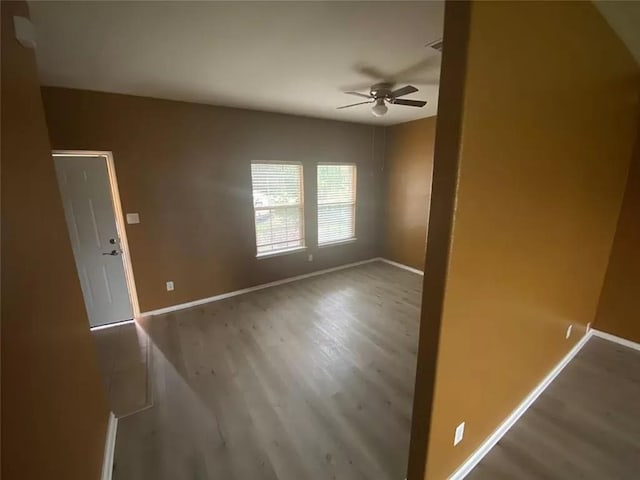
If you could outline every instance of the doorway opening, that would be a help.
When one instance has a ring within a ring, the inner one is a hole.
[[[91,330],[132,321],[140,315],[136,290],[112,153],[104,151],[79,151],[57,150],[52,153],[70,239]]]

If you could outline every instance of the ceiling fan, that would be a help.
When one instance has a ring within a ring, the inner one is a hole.
[[[374,116],[382,116],[386,114],[388,110],[386,103],[397,105],[401,105],[415,107],[424,107],[427,103],[426,101],[403,99],[398,97],[400,97],[419,91],[416,87],[410,85],[393,90],[394,84],[387,82],[375,84],[371,86],[369,95],[354,91],[346,91],[344,93],[369,99],[367,101],[336,107],[339,109],[347,108],[359,105],[375,103],[371,110]]]

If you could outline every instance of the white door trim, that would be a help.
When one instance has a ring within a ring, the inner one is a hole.
[[[122,257],[124,267],[127,289],[133,310],[133,317],[138,318],[140,314],[137,292],[134,278],[123,213],[120,198],[112,151],[66,150],[52,150],[52,157],[60,156],[95,157],[101,157],[105,159],[109,179],[113,209],[115,216],[116,227],[121,241]]]

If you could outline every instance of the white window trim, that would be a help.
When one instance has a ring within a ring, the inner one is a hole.
[[[252,160],[250,165],[257,164],[292,165],[300,165],[300,203],[297,205],[281,205],[270,207],[256,207],[253,204],[253,178],[251,175],[252,205],[254,217],[253,219],[254,231],[255,257],[259,259],[291,254],[306,250],[305,219],[304,196],[304,166],[302,162],[298,161],[270,160]],[[288,247],[276,250],[265,252],[258,252],[257,237],[255,218],[255,212],[259,210],[268,210],[284,208],[291,208],[298,207],[301,213],[301,238],[299,239],[302,245],[295,247]]]
[[[328,165],[352,166],[354,170],[353,184],[354,196],[353,202],[338,202],[330,204],[323,204],[326,205],[353,205],[353,224],[352,226],[353,236],[348,238],[321,243],[318,238],[318,247],[321,248],[340,245],[341,244],[352,243],[357,241],[356,230],[357,202],[357,177],[358,167],[355,162],[318,162],[316,166],[316,183],[317,181],[317,166]],[[317,211],[319,211],[320,204],[317,201],[318,189],[316,184],[316,193]],[[316,222],[317,230],[319,231],[318,213],[316,213]]]
[[[354,243],[358,240],[356,236],[347,239],[339,240],[338,240],[330,242],[326,242],[318,245],[318,248],[322,249],[323,248],[327,248],[331,247]]]
[[[256,254],[256,258],[260,260],[268,258],[275,257],[303,252],[307,250],[307,246],[301,246],[299,247],[292,247],[285,249],[269,252],[265,252]]]

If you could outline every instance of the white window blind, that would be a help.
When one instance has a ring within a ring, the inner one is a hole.
[[[253,162],[251,168],[257,253],[258,255],[286,250],[304,246],[303,198],[302,177],[302,165],[297,163]]]
[[[351,164],[318,164],[317,171],[318,215],[318,244],[320,245],[347,240],[355,237],[356,182],[356,166]]]

